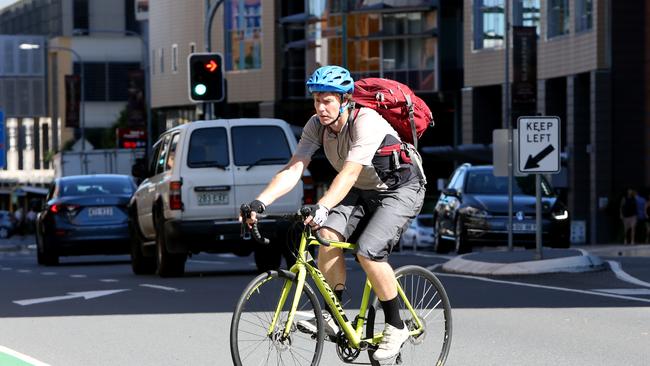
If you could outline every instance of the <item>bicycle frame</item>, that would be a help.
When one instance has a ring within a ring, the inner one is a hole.
[[[381,340],[383,333],[374,334],[372,338],[362,338],[364,322],[368,308],[372,286],[370,282],[366,277],[359,313],[355,324],[348,319],[338,299],[320,271],[313,264],[313,259],[307,257],[309,254],[306,248],[310,245],[322,245],[306,230],[302,232],[296,263],[288,270],[296,275],[296,289],[284,331],[283,336],[288,338],[293,322],[307,274],[313,279],[320,293],[329,307],[333,310],[333,315],[349,342],[350,346],[358,349],[364,345],[377,345]],[[287,280],[283,287],[278,305],[268,330],[268,336],[272,334],[281,311],[290,293],[292,281]],[[415,320],[417,328],[411,331],[411,336],[416,336],[423,332],[423,325],[409,301],[406,297],[398,281],[397,284],[398,295],[403,301]],[[351,243],[332,241],[329,246],[344,249],[355,249],[356,245]]]

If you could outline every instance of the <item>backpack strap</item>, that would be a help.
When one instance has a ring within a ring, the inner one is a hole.
[[[414,117],[414,106],[409,95],[403,92],[407,105],[408,112],[411,130],[412,131],[413,145],[417,151],[418,138],[417,140],[417,134]]]

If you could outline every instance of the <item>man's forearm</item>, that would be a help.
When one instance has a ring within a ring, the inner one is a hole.
[[[338,175],[336,176],[328,190],[318,203],[330,209],[337,205],[349,192],[356,182],[362,167],[354,165],[355,166],[344,167]]]
[[[262,201],[265,205],[269,205],[277,199],[292,190],[300,179],[304,169],[301,163],[300,166],[295,165],[293,166],[289,166],[276,174],[271,181],[263,191],[257,198],[258,200]]]

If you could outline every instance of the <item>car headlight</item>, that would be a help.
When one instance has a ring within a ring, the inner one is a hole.
[[[466,215],[471,217],[480,218],[484,218],[489,216],[488,212],[474,207],[470,206],[466,208]]]
[[[557,220],[564,220],[568,218],[568,212],[565,208],[564,210],[556,211],[557,212],[552,212],[552,217]]]

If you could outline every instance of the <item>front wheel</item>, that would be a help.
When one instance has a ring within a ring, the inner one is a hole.
[[[242,294],[238,302],[231,321],[230,338],[230,346],[233,364],[237,366],[248,365],[290,365],[301,364],[318,365],[322,352],[324,335],[320,304],[311,288],[305,283],[300,296],[297,308],[288,336],[283,336],[287,324],[289,312],[296,292],[296,279],[293,273],[285,271],[270,271],[261,274],[251,281]],[[316,319],[316,333],[304,333],[296,326],[300,320]],[[273,322],[274,314],[284,290],[289,292],[274,324]]]
[[[452,321],[451,306],[443,285],[433,273],[424,268],[417,266],[404,266],[395,271],[396,278],[404,294],[400,299],[400,315],[405,324],[412,332],[419,330],[418,334],[412,335],[403,345],[400,353],[395,358],[380,362],[374,360],[373,356],[374,350],[368,351],[371,364],[375,366],[400,364],[405,365],[433,365],[440,366],[444,365],[450,349],[452,332]],[[373,307],[377,313],[375,323],[368,322],[368,326],[375,328],[367,330],[367,334],[376,334],[383,331],[385,325],[383,311],[376,297],[373,303]],[[410,310],[406,307],[404,299],[408,300],[421,323],[419,327]]]

